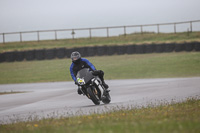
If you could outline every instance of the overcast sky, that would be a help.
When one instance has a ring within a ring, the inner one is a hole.
[[[116,26],[126,25],[149,24],[170,22],[174,22],[194,20],[200,20],[200,0],[0,0],[0,33],[7,32],[21,31],[40,30],[63,29],[81,28],[88,27]]]

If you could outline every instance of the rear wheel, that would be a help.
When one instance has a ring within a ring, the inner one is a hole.
[[[95,94],[95,89],[92,87],[88,87],[87,89],[87,93],[90,95],[87,97],[91,97],[90,98],[93,102],[95,105],[99,105],[100,103],[100,101]]]

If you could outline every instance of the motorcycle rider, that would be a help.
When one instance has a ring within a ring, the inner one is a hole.
[[[74,80],[76,85],[78,85],[78,82],[76,78],[77,72],[84,68],[89,68],[91,72],[92,71],[93,71],[93,75],[98,76],[99,76],[100,80],[101,78],[102,84],[107,91],[109,87],[105,82],[103,76],[104,76],[104,72],[101,70],[96,70],[95,66],[88,60],[84,58],[81,58],[81,54],[79,52],[75,51],[74,53],[73,51],[71,55],[72,63],[70,67],[70,71],[72,79]],[[77,89],[78,94],[82,94],[82,92],[78,86],[78,91]]]

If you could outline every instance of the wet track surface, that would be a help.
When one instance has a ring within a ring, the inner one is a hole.
[[[96,107],[86,96],[78,95],[77,92],[77,88],[73,82],[64,82],[42,83],[24,84],[20,84],[0,85],[0,92],[21,91],[26,91],[26,93],[22,93],[5,95],[0,95],[0,124],[10,123],[20,121],[24,121],[44,118],[66,116],[86,114],[94,113],[100,113],[108,111],[113,110],[119,109],[123,107],[127,108],[129,107],[133,108],[137,107],[144,106],[151,104],[155,105],[164,102],[169,102],[173,101],[178,102],[184,100],[189,97],[194,96],[200,96],[200,77],[193,78],[175,78],[153,79],[139,79],[117,80],[108,80],[107,82],[110,87],[111,103],[106,105],[102,103]]]

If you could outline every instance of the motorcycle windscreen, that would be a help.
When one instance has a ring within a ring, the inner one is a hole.
[[[79,78],[84,79],[85,83],[87,83],[94,77],[91,72],[90,72],[88,68],[85,68],[79,71],[78,72],[76,77]]]

